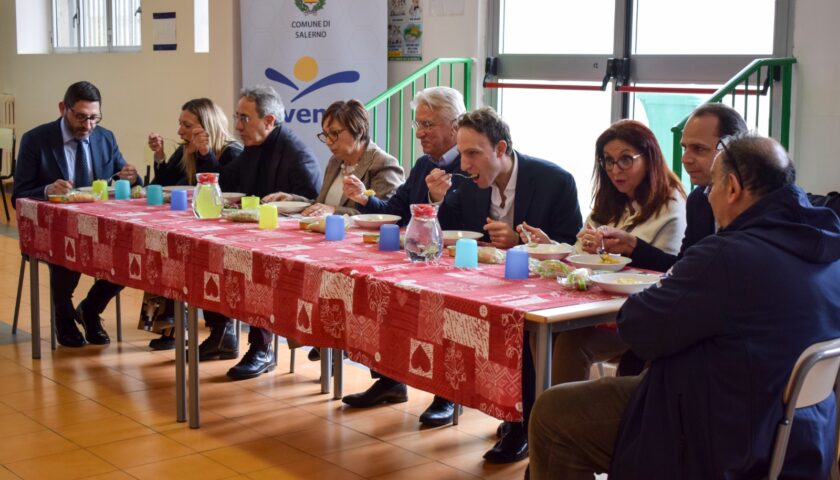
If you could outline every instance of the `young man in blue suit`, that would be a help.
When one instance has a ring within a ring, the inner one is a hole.
[[[420,142],[424,153],[415,163],[406,182],[398,188],[394,195],[387,201],[364,195],[366,187],[359,179],[352,175],[344,178],[344,194],[358,204],[362,213],[383,213],[400,215],[400,226],[406,225],[411,218],[410,205],[429,201],[425,178],[432,169],[440,169],[449,173],[460,171],[460,155],[456,146],[457,118],[465,112],[464,101],[460,92],[449,87],[430,87],[417,93],[411,104],[415,112],[415,135]],[[343,402],[354,407],[368,407],[385,403],[396,403],[408,401],[406,385],[382,376],[367,391],[344,396]],[[428,426],[440,426],[450,423],[454,416],[454,403],[436,395],[433,401],[420,417],[420,422]],[[444,222],[444,228],[449,228]]]
[[[81,80],[68,88],[59,106],[61,117],[56,121],[39,126],[25,133],[21,140],[12,199],[14,204],[17,198],[30,198],[45,199],[50,195],[65,194],[72,189],[91,185],[93,179],[108,179],[114,176],[136,183],[140,180],[134,166],[126,163],[120,152],[112,132],[97,125],[102,120],[100,91],[93,84]],[[111,340],[102,326],[100,316],[109,302],[123,287],[101,279],[96,281],[85,299],[74,310],[72,298],[81,274],[56,265],[50,265],[50,280],[55,308],[57,339],[61,345],[69,347],[82,347],[85,343],[106,344]],[[84,338],[75,326],[76,321],[84,327]]]
[[[431,199],[436,202],[444,201],[439,213],[441,223],[455,226],[460,229],[485,232],[484,240],[499,248],[509,248],[521,243],[516,227],[524,223],[542,229],[552,240],[573,244],[582,225],[575,182],[572,175],[557,165],[513,151],[509,127],[491,107],[485,107],[463,115],[458,122],[457,146],[461,154],[461,169],[474,177],[449,192],[453,176],[439,169],[433,170],[426,179]],[[509,463],[523,459],[528,455],[527,424],[534,393],[535,377],[528,339],[526,334],[523,351],[522,393],[524,422],[505,422],[499,429],[500,440],[483,456],[490,463]]]
[[[840,220],[830,209],[811,206],[804,192],[794,184],[795,172],[787,153],[775,140],[742,133],[725,146],[714,161],[708,197],[719,230],[688,249],[660,285],[629,297],[616,318],[620,336],[638,356],[652,363],[644,375],[562,384],[547,391],[537,400],[530,424],[531,453],[530,478],[592,479],[595,472],[608,472],[610,480],[664,478],[702,479],[717,478],[764,478],[767,474],[775,429],[783,417],[782,398],[790,372],[800,354],[811,344],[840,337]],[[827,478],[834,455],[835,396],[830,394],[824,401],[796,411],[781,478]]]

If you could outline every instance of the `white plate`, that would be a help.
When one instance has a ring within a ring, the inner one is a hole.
[[[161,189],[165,192],[171,192],[177,190],[194,190],[196,186],[182,185],[173,185],[171,186],[165,186]]]
[[[604,290],[610,293],[627,294],[627,295],[640,292],[645,289],[659,282],[661,276],[650,274],[624,273],[608,273],[604,274],[596,274],[591,276],[590,280]]]
[[[222,195],[224,199],[230,201],[234,202],[240,199],[246,195],[244,193],[232,192],[223,192]]]
[[[359,214],[351,217],[356,225],[362,228],[378,228],[384,224],[392,224],[398,222],[401,218],[400,216],[387,214]]]
[[[295,214],[300,212],[312,204],[307,202],[293,201],[279,201],[275,202],[268,202],[267,205],[272,205],[276,207],[279,213],[286,214]]]
[[[576,255],[572,255],[566,258],[566,261],[577,268],[588,268],[593,270],[618,271],[622,269],[633,260],[632,259],[616,255],[610,255],[611,259],[616,261],[619,263],[604,263],[601,259],[600,255],[594,254],[580,254]]]
[[[529,257],[541,260],[545,260],[552,259],[561,260],[571,254],[575,250],[573,246],[565,243],[558,244],[537,244],[533,246],[529,246],[519,247],[524,249],[528,252]]]
[[[452,245],[456,244],[458,240],[463,238],[468,239],[472,239],[479,240],[483,237],[482,233],[470,231],[452,230],[443,231],[444,246]]]
[[[77,190],[83,192],[92,192],[94,187],[90,186],[86,186],[84,187],[80,187],[75,190]],[[114,193],[115,186],[107,186],[107,191],[112,194]]]

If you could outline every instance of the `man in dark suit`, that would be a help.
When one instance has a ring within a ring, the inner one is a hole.
[[[384,213],[400,215],[400,226],[405,226],[411,218],[410,205],[429,201],[425,178],[435,168],[449,173],[460,172],[460,155],[456,147],[457,118],[465,112],[463,97],[460,92],[449,87],[438,86],[425,89],[417,93],[411,104],[415,112],[414,128],[416,137],[420,140],[424,155],[418,158],[407,179],[389,200],[385,201],[373,196],[364,195],[365,185],[353,175],[344,178],[344,194],[357,203],[362,213]],[[407,386],[387,377],[379,376],[378,380],[364,392],[347,395],[342,399],[344,403],[356,407],[368,407],[384,403],[397,403],[407,401]],[[440,426],[450,423],[454,416],[454,403],[440,396],[435,396],[433,402],[420,416],[420,422],[428,426]],[[444,223],[444,229],[449,227]],[[371,372],[376,377],[378,373]]]
[[[287,127],[281,124],[284,114],[284,107],[281,99],[272,87],[256,86],[241,90],[234,117],[236,129],[245,148],[242,154],[236,159],[224,166],[220,179],[220,185],[224,191],[234,191],[261,197],[280,191],[294,194],[309,198],[316,198],[321,187],[322,175],[316,158],[309,148]],[[249,333],[249,349],[240,362],[227,372],[227,376],[235,380],[253,378],[274,368],[271,346],[273,333],[264,329],[252,327]],[[212,334],[199,345],[199,360],[237,358],[238,352],[233,320],[218,313],[205,311],[204,318]]]
[[[484,107],[461,116],[458,123],[457,145],[462,157],[461,169],[474,177],[450,192],[452,176],[439,169],[433,170],[426,180],[432,201],[444,201],[439,213],[441,222],[466,230],[486,232],[484,239],[499,248],[509,248],[521,243],[516,227],[524,223],[542,229],[553,241],[574,243],[582,224],[575,183],[571,174],[554,164],[513,151],[509,127],[491,107]],[[534,399],[535,374],[527,333],[523,346],[522,390],[524,422],[506,422],[499,427],[500,440],[483,456],[490,463],[509,463],[523,459],[528,455],[527,422]]]
[[[34,128],[23,135],[17,165],[12,199],[14,204],[17,198],[30,198],[45,199],[50,195],[63,195],[75,188],[90,186],[93,179],[108,179],[114,176],[137,183],[139,178],[135,167],[126,163],[120,152],[112,132],[97,125],[102,120],[100,91],[93,84],[84,81],[71,84],[59,105],[61,117],[57,120]],[[100,316],[109,302],[123,287],[101,279],[96,281],[85,299],[74,310],[72,298],[81,274],[56,265],[50,265],[50,280],[53,298],[58,342],[66,347],[82,347],[87,342],[94,344],[107,344],[110,340],[101,323]],[[78,321],[86,332],[83,338],[76,325]]]

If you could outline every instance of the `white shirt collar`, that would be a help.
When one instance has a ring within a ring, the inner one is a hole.
[[[514,203],[516,186],[518,175],[518,158],[515,150],[512,156],[513,166],[510,178],[504,190],[505,202],[504,208],[501,206],[502,200],[502,196],[498,187],[495,183],[491,184],[491,208],[490,210],[491,218],[502,221],[513,227],[514,217]]]
[[[441,159],[436,159],[432,158],[433,163],[439,168],[445,168],[452,164],[457,157],[459,153],[456,145],[442,155]]]

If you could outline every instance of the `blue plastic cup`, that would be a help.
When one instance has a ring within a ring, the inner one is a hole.
[[[463,239],[463,238],[456,241],[455,267],[468,268],[478,268],[478,247],[475,239]]]
[[[146,193],[147,205],[154,206],[159,206],[163,204],[163,193],[161,185],[148,185],[146,188]]]
[[[398,225],[394,224],[384,224],[380,226],[379,250],[384,251],[398,251],[400,248],[400,229]]]
[[[329,215],[326,217],[325,232],[325,239],[328,241],[337,241],[345,239],[345,232],[344,217],[340,215]]]
[[[507,251],[505,266],[505,278],[507,279],[514,280],[527,279],[529,274],[528,255],[527,251],[520,249],[511,249]]]
[[[131,186],[129,180],[120,179],[115,182],[115,200],[127,200],[131,198]]]
[[[171,192],[171,210],[176,211],[183,211],[187,210],[187,191],[183,190],[175,190]]]

